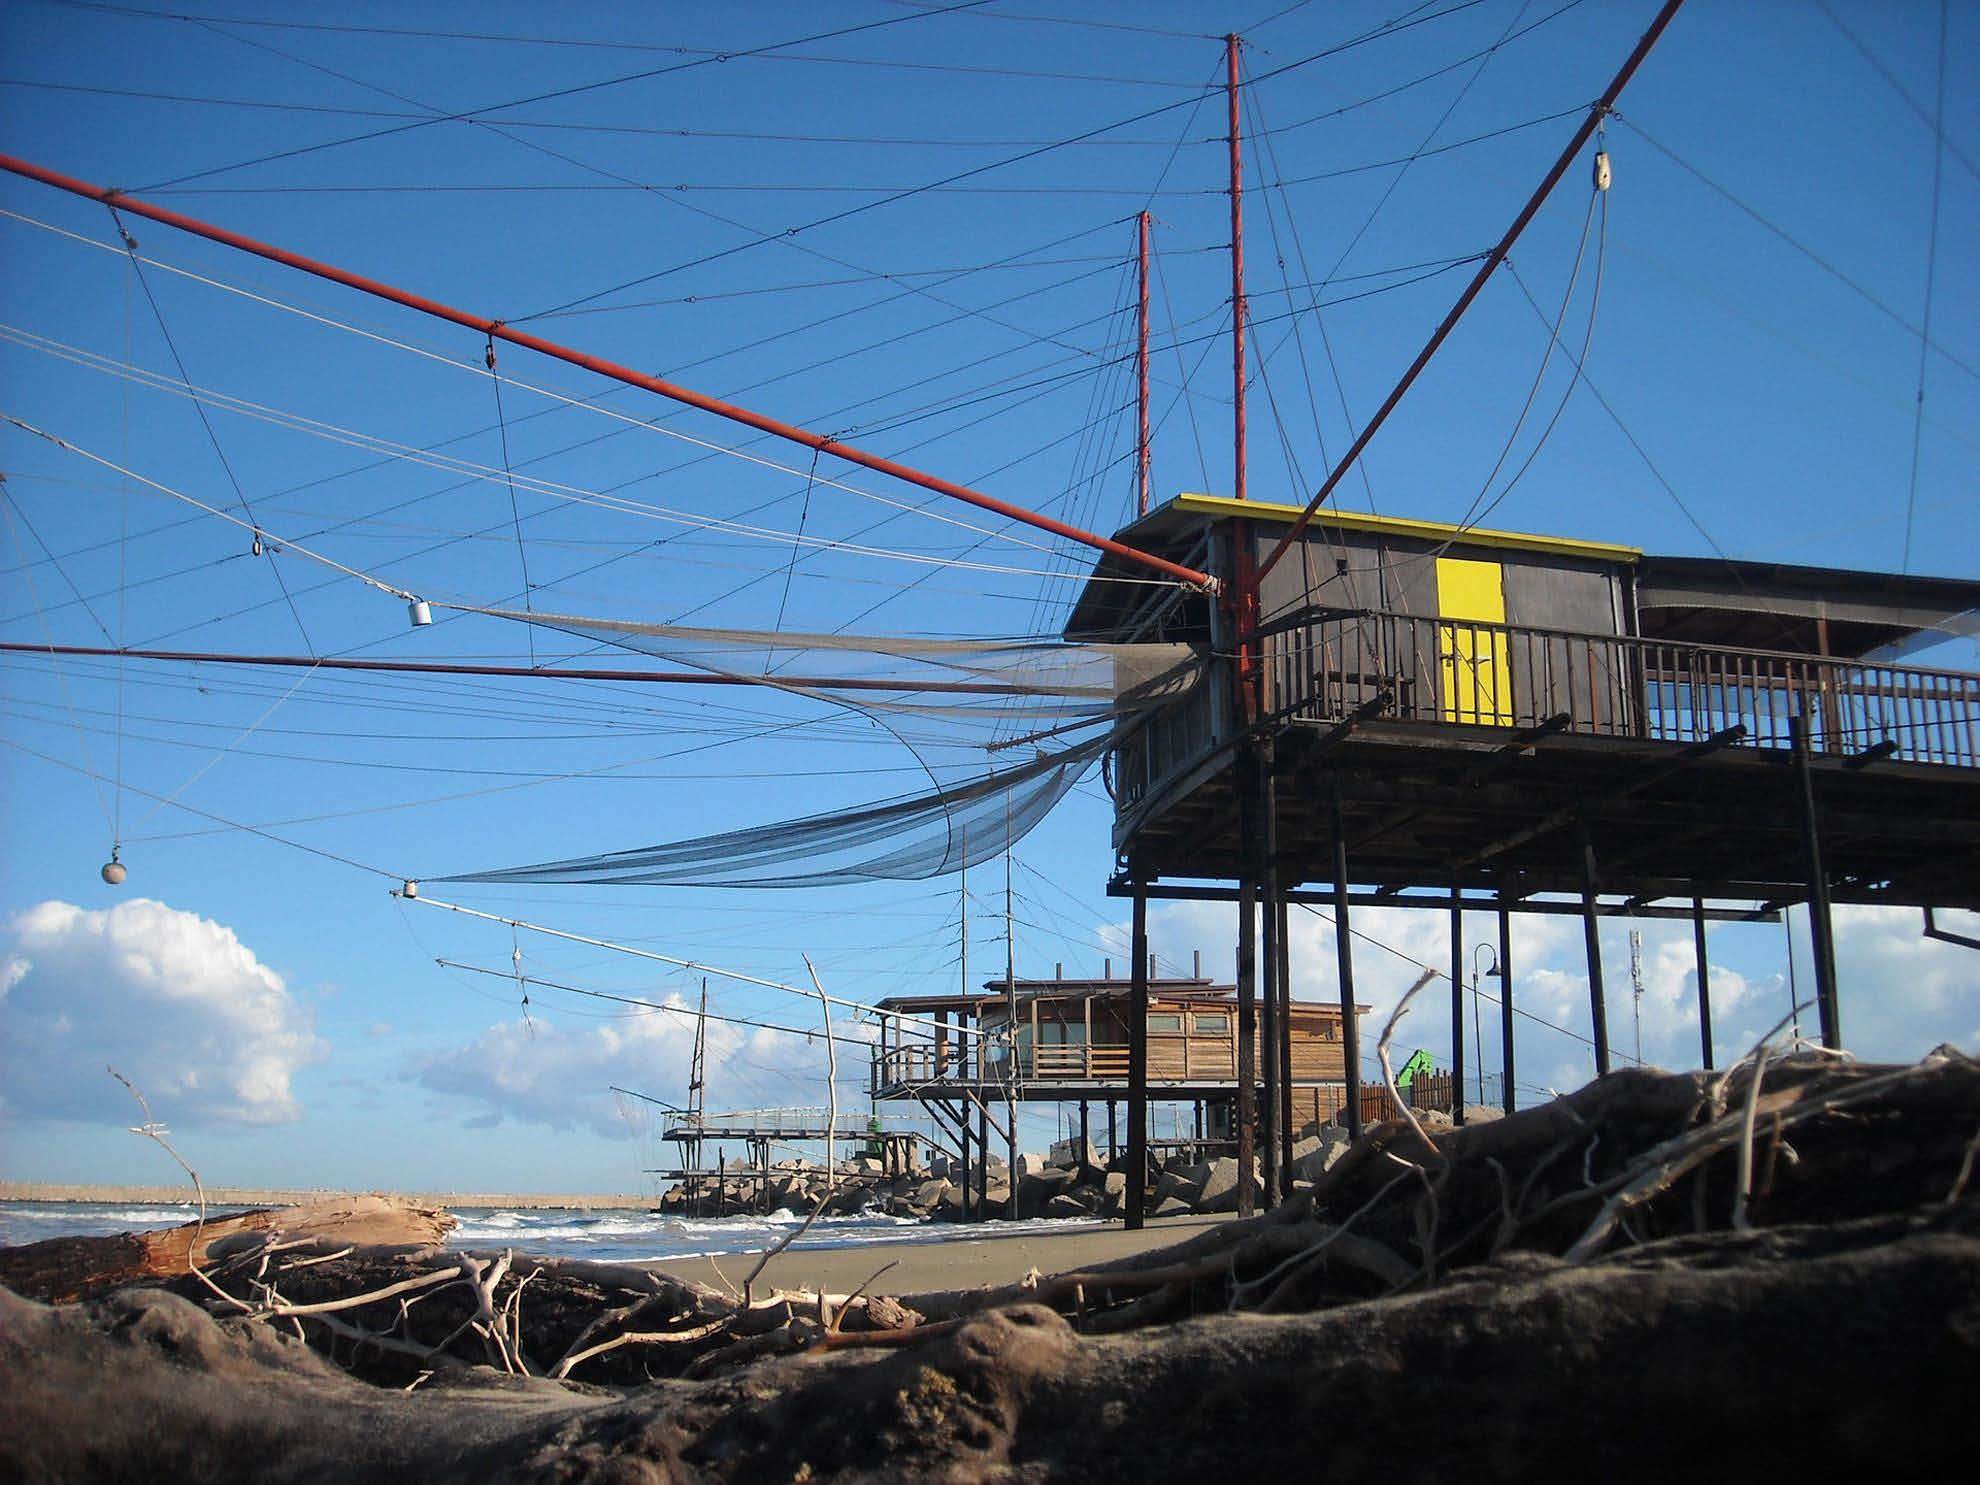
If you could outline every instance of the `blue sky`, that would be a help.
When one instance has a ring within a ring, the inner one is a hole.
[[[1155,493],[1230,488],[1222,31],[1246,34],[1253,494],[1286,500],[1313,486],[1427,335],[1653,14],[1650,3],[1484,0],[1427,7],[987,4],[938,14],[902,3],[673,8],[368,6],[221,6],[188,19],[33,0],[0,11],[4,150],[674,378],[1103,531],[1132,514],[1128,298],[1136,211],[1157,216]],[[105,1062],[145,1085],[209,1180],[440,1188],[627,1189],[651,1151],[604,1085],[681,1092],[688,1021],[558,994],[434,964],[445,958],[640,997],[693,999],[699,977],[395,902],[395,881],[676,839],[912,791],[921,767],[883,728],[779,693],[362,676],[6,657],[0,1168],[18,1178],[125,1181],[163,1176]],[[1980,240],[1975,10],[1951,6],[1935,210],[1940,7],[1692,0],[1631,87],[1605,136],[1616,183],[1597,214],[1580,162],[1340,492],[1348,507],[1454,520],[1481,494],[1537,375],[1548,416],[1569,384],[1543,357],[1555,313],[1615,416],[1579,387],[1492,523],[1691,553],[1893,569],[1980,578],[1970,507],[1980,407],[1973,243]],[[117,465],[444,604],[535,606],[660,621],[967,636],[1050,633],[1063,618],[1084,558],[918,492],[504,347],[500,415],[479,338],[140,220],[135,270],[104,209],[11,177],[0,182],[0,409]],[[400,602],[42,440],[4,427],[6,640],[244,652],[600,663],[566,636],[466,614],[412,631]],[[805,955],[849,999],[954,986],[963,970],[955,878],[801,892],[461,887],[458,901],[802,986]],[[1915,915],[1844,920],[1845,1030],[1863,1054],[1900,1057],[1980,1035],[1979,959],[1917,940]],[[1018,850],[1011,886],[1020,974],[1121,963],[1102,789],[1089,779]],[[723,1031],[709,1101],[726,1107],[819,1101],[822,1054],[800,1037]],[[1723,1048],[1786,1009],[1787,937],[1779,927],[1716,930]],[[1643,1055],[1676,1066],[1696,1057],[1686,933],[1646,924]],[[1523,927],[1521,1004],[1576,1032],[1587,1007],[1571,919]],[[1228,914],[1158,910],[1156,946],[1173,963],[1228,961]],[[1565,1088],[1588,1074],[1586,1046],[1536,1021],[1521,1027],[1521,1081]],[[970,970],[1002,967],[1003,871],[970,880]],[[1364,923],[1405,956],[1446,963],[1441,917]],[[725,1013],[813,1024],[803,1000],[715,982]],[[1331,994],[1332,944],[1317,918],[1300,930],[1300,994]],[[1386,1007],[1415,970],[1372,944],[1359,956],[1369,998]],[[1609,946],[1611,1023],[1631,1048],[1623,927]],[[240,401],[205,413],[169,388],[181,380]],[[114,892],[96,874],[117,839],[131,878]],[[1411,1028],[1433,1053],[1448,1044],[1441,1011]]]

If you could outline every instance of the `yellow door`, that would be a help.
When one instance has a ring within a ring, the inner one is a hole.
[[[1513,721],[1504,632],[1479,626],[1505,623],[1502,571],[1499,563],[1441,557],[1436,562],[1440,618],[1452,622],[1439,626],[1439,652],[1442,688],[1441,711],[1443,720],[1486,725],[1510,725]]]

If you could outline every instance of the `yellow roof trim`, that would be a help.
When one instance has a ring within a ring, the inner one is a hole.
[[[1324,506],[1315,513],[1314,521],[1334,528],[1435,541],[1452,540],[1467,546],[1506,548],[1634,564],[1642,555],[1642,549],[1631,546],[1545,535],[1466,527],[1444,522],[1356,513]],[[1243,516],[1259,520],[1292,523],[1304,507],[1196,493],[1181,493],[1172,503],[1181,510],[1211,516]]]

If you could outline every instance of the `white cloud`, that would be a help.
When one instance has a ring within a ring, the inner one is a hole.
[[[1875,1060],[1912,1060],[1946,1041],[1970,1050],[1980,1045],[1980,951],[1923,937],[1917,909],[1851,906],[1835,908],[1838,973],[1843,1041],[1860,1056]],[[1813,995],[1804,958],[1802,994]],[[1957,923],[1961,931],[1972,932],[1970,920]]]
[[[477,1109],[469,1121],[482,1128],[509,1119],[563,1129],[588,1127],[607,1135],[626,1134],[629,1121],[610,1085],[633,1089],[677,1104],[685,1101],[694,1034],[694,1017],[677,995],[664,1002],[678,1011],[630,1015],[594,1025],[566,1024],[545,1014],[489,1026],[471,1041],[422,1060],[411,1075],[425,1089],[468,1099]],[[710,1110],[824,1102],[824,1049],[804,1038],[710,1021],[706,1030],[707,1106]],[[860,1048],[839,1046],[839,1097],[846,1108],[866,1086],[866,1056]],[[857,1034],[858,1028],[837,1027],[838,1035]]]
[[[139,897],[105,910],[89,910],[61,901],[43,902],[18,915],[6,927],[16,952],[5,961],[0,998],[0,1100],[20,1115],[69,1119],[127,1119],[137,1110],[104,1069],[112,1064],[132,1079],[161,1119],[188,1123],[265,1125],[294,1121],[302,1115],[290,1083],[297,1069],[326,1056],[327,1044],[314,1034],[308,1013],[277,975],[222,924]]]

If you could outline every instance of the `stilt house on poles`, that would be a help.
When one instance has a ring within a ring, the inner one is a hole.
[[[1692,918],[1697,925],[1704,1061],[1713,1061],[1702,923],[1811,905],[1822,1039],[1842,1045],[1829,911],[1832,902],[1906,905],[1931,908],[1980,908],[1980,676],[1879,658],[1959,626],[1980,601],[1980,582],[1658,556],[1617,545],[1325,511],[1312,518],[1258,586],[1256,625],[1239,634],[1225,605],[1185,594],[1137,607],[1106,581],[1087,588],[1067,625],[1075,638],[1189,640],[1215,657],[1197,688],[1118,733],[1107,761],[1119,871],[1109,890],[1134,901],[1136,1002],[1146,1003],[1146,903],[1153,898],[1239,901],[1238,1015],[1262,1011],[1261,1067],[1239,1072],[1239,1143],[1251,1127],[1284,1176],[1294,1122],[1277,1114],[1287,1086],[1285,905],[1302,900],[1332,905],[1343,1007],[1353,996],[1352,909],[1367,904],[1451,913],[1455,962],[1464,911],[1497,917],[1503,1067],[1513,1067],[1510,913],[1575,913],[1585,920],[1596,1071],[1610,1063],[1597,920],[1606,915]],[[1119,539],[1235,576],[1262,566],[1301,508],[1183,494],[1125,528]],[[1347,1118],[1358,1120],[1356,1021],[1343,1016]],[[1455,1103],[1462,1113],[1465,1028],[1452,964]],[[1129,1073],[1131,1114],[1145,1105],[1150,1074],[1145,1035]]]

